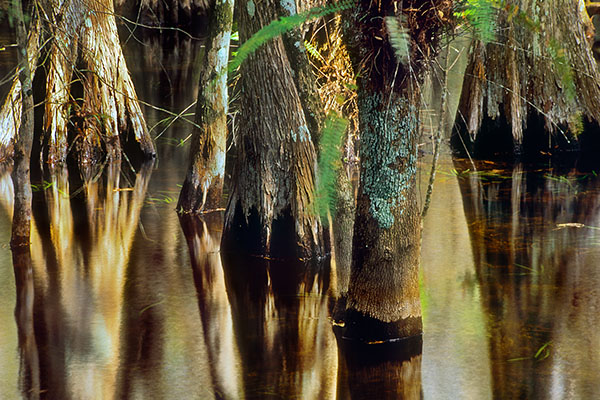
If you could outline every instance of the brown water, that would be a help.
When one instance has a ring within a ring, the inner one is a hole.
[[[336,285],[328,264],[315,265],[224,256],[218,252],[221,217],[179,220],[173,209],[185,171],[187,147],[177,145],[190,133],[189,124],[175,123],[159,137],[159,160],[133,173],[127,164],[105,168],[100,179],[82,179],[77,171],[60,170],[36,181],[31,255],[12,254],[8,246],[12,205],[12,184],[7,173],[0,174],[0,389],[1,399],[37,398],[58,399],[236,399],[341,399],[418,398],[434,399],[539,398],[600,399],[600,296],[600,196],[600,181],[593,173],[542,165],[527,166],[442,159],[430,211],[424,223],[422,257],[422,295],[425,332],[421,346],[360,349],[337,342],[330,320],[330,294]],[[198,43],[176,43],[176,50],[168,51],[157,45],[141,47],[133,42],[126,53],[142,100],[179,112],[194,101],[196,79],[192,66]],[[145,111],[151,126],[166,116],[148,107]]]

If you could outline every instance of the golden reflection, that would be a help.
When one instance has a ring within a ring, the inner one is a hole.
[[[135,177],[135,184],[130,191],[119,191],[120,168],[118,164],[111,164],[103,176],[105,181],[90,179],[80,183],[83,190],[71,191],[69,173],[64,167],[52,170],[46,181],[33,185],[34,201],[30,257],[13,252],[13,263],[17,280],[17,324],[19,328],[19,344],[25,369],[20,372],[22,380],[28,383],[23,389],[23,394],[42,393],[45,398],[111,399],[114,394],[120,347],[120,332],[123,285],[132,245],[152,166],[147,164]],[[3,183],[2,192],[10,192]]]
[[[220,242],[222,219],[220,214],[213,213],[203,218],[192,216],[182,216],[180,219],[188,244],[195,285],[197,292],[199,309],[211,372],[214,390],[226,399],[241,399],[245,397],[241,374],[241,362],[234,336],[231,308],[227,296],[225,281],[220,254]]]
[[[328,299],[325,295],[329,286],[329,266],[322,263],[303,263],[299,261],[268,260],[250,256],[243,257],[229,253],[223,254],[225,275],[239,351],[241,359],[246,398],[264,398],[276,394],[283,398],[336,399],[337,365],[337,349],[328,314]]]

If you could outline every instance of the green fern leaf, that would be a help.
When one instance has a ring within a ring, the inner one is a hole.
[[[347,128],[349,121],[333,111],[328,114],[325,121],[320,142],[320,153],[317,170],[317,180],[316,207],[321,218],[324,224],[326,224],[328,210],[335,210],[336,192],[336,182],[337,172],[341,165],[341,147],[342,139]]]
[[[307,21],[325,16],[326,15],[345,10],[355,6],[357,0],[342,0],[340,2],[321,7],[316,7],[302,13],[283,17],[273,21],[259,30],[238,48],[237,54],[230,62],[226,73],[231,73],[237,69],[249,55],[253,53],[261,46],[268,41],[289,31],[301,25]]]
[[[399,62],[404,65],[407,65],[409,61],[409,46],[410,40],[407,29],[401,24],[402,19],[392,16],[389,16],[384,18],[390,42],[395,51],[396,56]]]

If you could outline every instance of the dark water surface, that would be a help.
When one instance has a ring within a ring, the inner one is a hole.
[[[189,125],[176,122],[158,138],[160,159],[133,172],[124,160],[122,167],[108,165],[99,179],[94,179],[98,169],[83,174],[63,169],[40,178],[36,184],[31,254],[12,254],[8,246],[12,208],[12,182],[6,172],[0,174],[0,399],[36,398],[61,399],[349,399],[409,398],[444,399],[528,398],[600,399],[600,180],[594,172],[542,164],[530,166],[442,159],[431,208],[424,224],[422,252],[422,296],[425,333],[421,342],[391,347],[355,348],[337,340],[330,319],[330,300],[336,284],[330,265],[314,265],[219,254],[221,215],[180,220],[173,210],[185,170],[187,147],[178,145],[190,132]],[[184,41],[168,52],[157,43],[143,47],[133,42],[126,53],[142,100],[179,112],[194,100],[196,78],[192,66],[199,43]],[[166,115],[147,107],[148,124],[154,125]],[[153,131],[157,135],[168,120]]]

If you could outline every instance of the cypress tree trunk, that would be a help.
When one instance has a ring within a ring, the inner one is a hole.
[[[14,207],[11,238],[11,247],[29,246],[30,240],[31,216],[31,207],[32,195],[30,183],[30,159],[34,129],[34,105],[30,64],[28,36],[23,15],[21,0],[14,0],[12,6],[16,19],[17,56],[19,68],[20,98],[22,103],[20,115],[20,124],[14,123],[15,133],[18,125],[18,133],[14,142],[14,164],[11,176],[14,187]],[[30,37],[33,43],[37,38],[37,31]]]
[[[241,67],[241,107],[240,127],[230,200],[228,205],[222,243],[226,249],[229,244],[241,244],[245,252],[274,256],[290,256],[309,257],[323,253],[321,225],[313,209],[314,201],[314,176],[315,152],[296,88],[293,82],[292,72],[281,38],[278,37],[266,43],[252,54]],[[251,1],[238,5],[240,36],[242,41],[247,40],[252,34],[275,18],[276,3],[271,0],[257,4]]]
[[[200,79],[196,111],[196,124],[200,127],[194,127],[190,155],[190,162],[179,200],[178,210],[185,213],[205,211],[218,208],[221,204],[225,166],[226,141],[227,137],[227,114],[228,106],[227,67],[234,1],[228,0],[215,3],[211,18],[209,36],[202,61],[203,69]]]
[[[51,34],[46,71],[46,99],[44,127],[48,149],[48,161],[52,163],[65,161],[68,148],[68,134],[72,134],[77,144],[80,161],[84,163],[95,161],[105,151],[109,158],[119,158],[121,145],[134,148],[145,157],[153,157],[155,153],[154,146],[147,130],[129,73],[120,47],[115,20],[112,0],[75,0],[61,5],[55,0],[47,0],[41,4],[44,22]],[[127,133],[131,133],[133,144],[121,143],[122,139],[127,139]],[[9,133],[2,138],[3,143],[13,140]],[[34,47],[31,52],[37,53],[38,48]],[[11,101],[10,106],[14,108],[16,104]],[[11,115],[3,111],[2,116]]]
[[[557,146],[563,149],[578,148],[578,138],[584,118],[600,121],[600,74],[592,52],[589,34],[590,20],[586,13],[569,0],[554,0],[542,3],[537,1],[510,0],[505,8],[496,10],[494,18],[496,39],[486,44],[479,40],[473,42],[464,81],[457,119],[456,134],[469,135],[472,142],[481,135],[480,141],[489,140],[492,152],[497,152],[500,144],[498,130],[509,130],[512,134],[512,143],[504,149],[520,153],[531,146],[536,151]]]
[[[358,92],[359,125],[361,134],[361,153],[360,181],[354,230],[353,251],[344,336],[370,343],[418,335],[422,330],[422,323],[418,277],[421,221],[416,189],[419,84],[424,66],[423,55],[431,52],[438,26],[444,21],[439,16],[449,15],[449,3],[432,4],[427,1],[406,2],[400,10],[394,2],[373,3],[363,0],[353,15],[355,24],[350,36],[349,50],[355,71],[362,70],[357,80]],[[398,56],[401,62],[396,62],[395,56],[402,52],[391,47],[389,40],[398,41],[403,35],[407,54]]]

